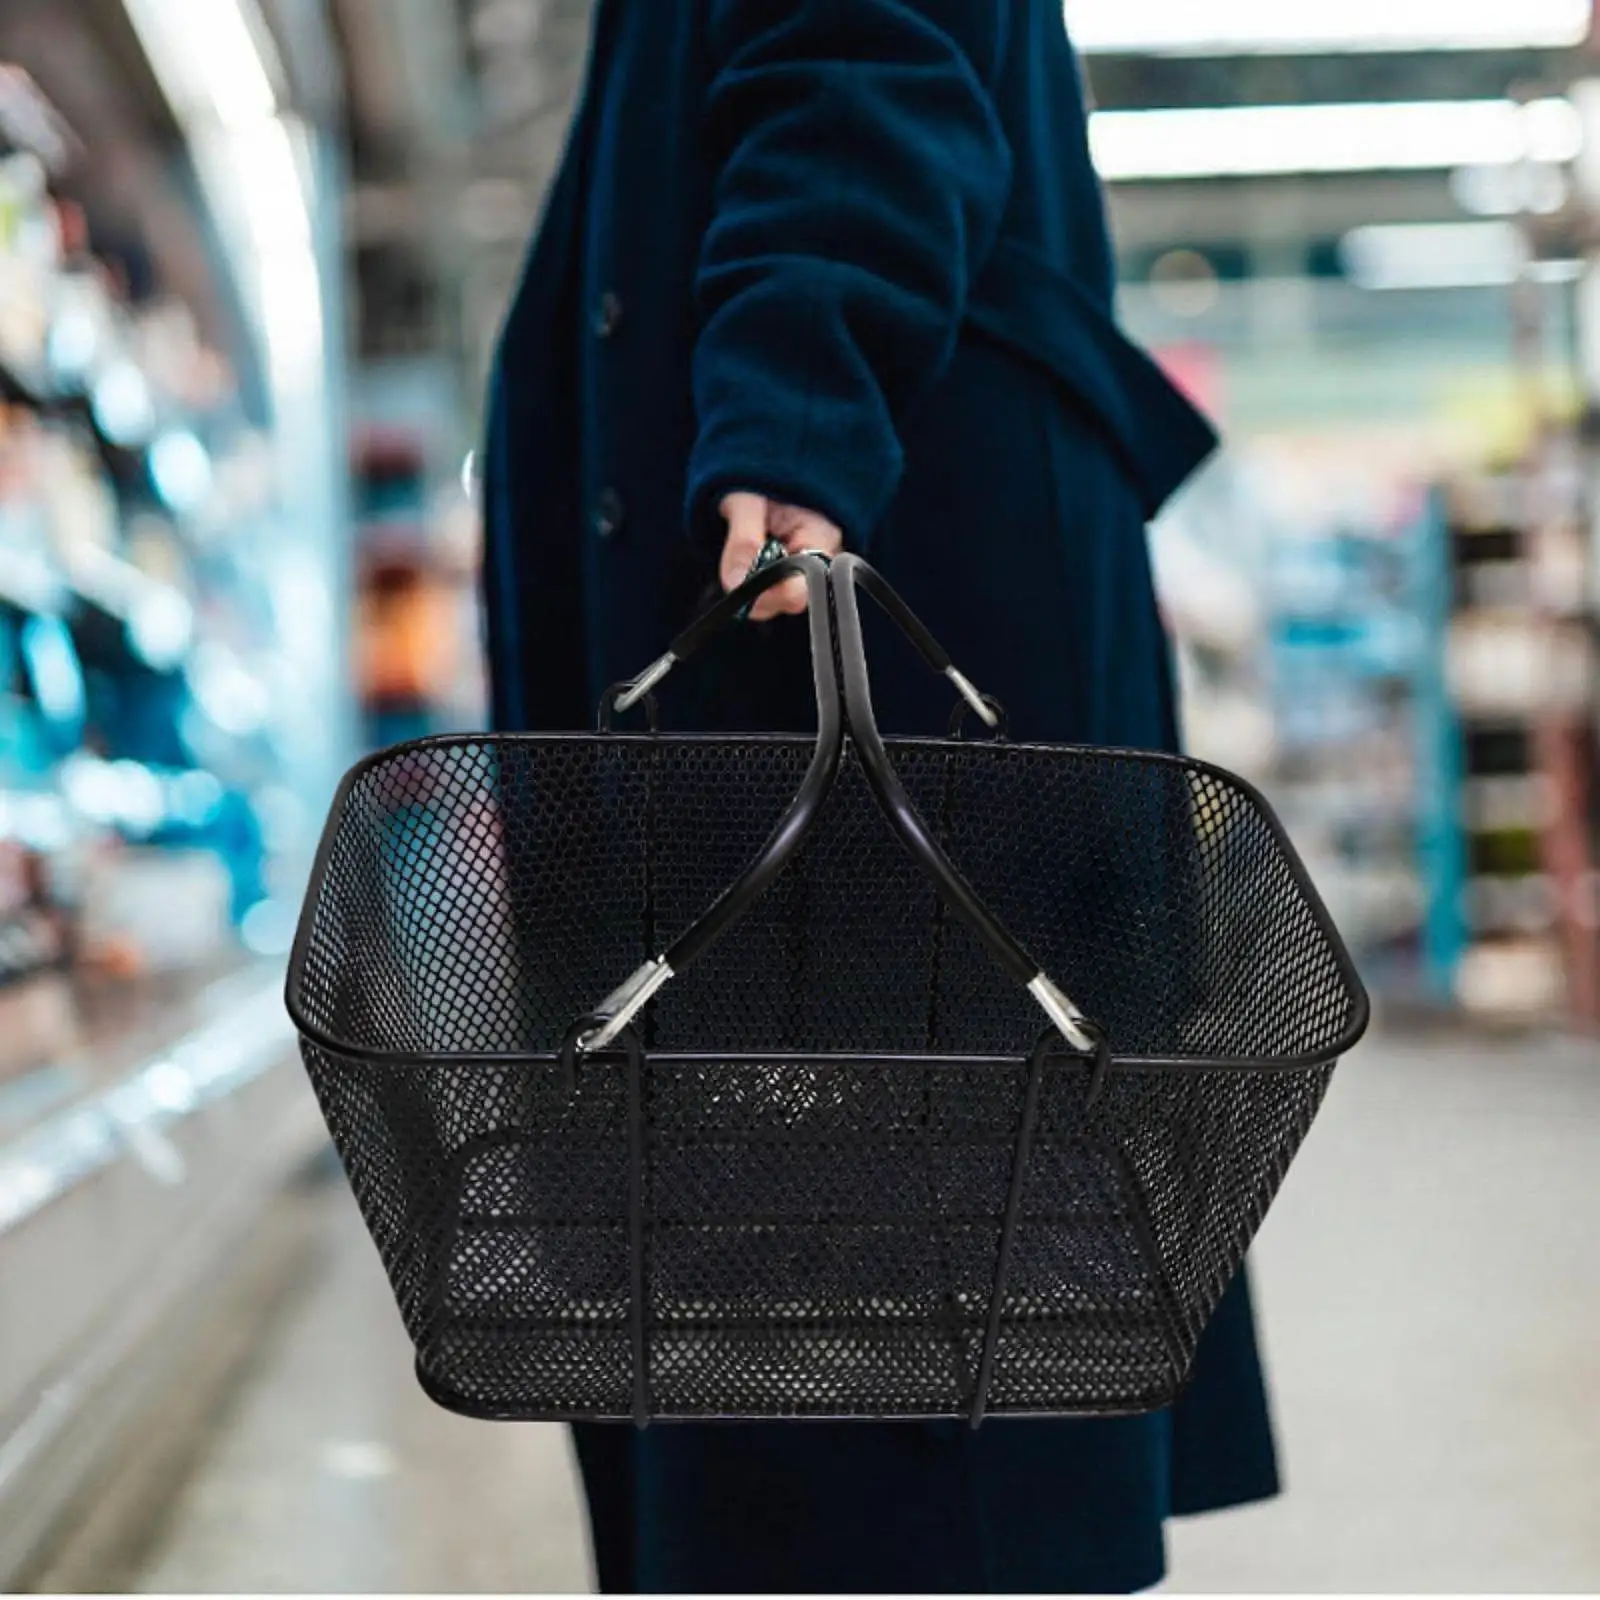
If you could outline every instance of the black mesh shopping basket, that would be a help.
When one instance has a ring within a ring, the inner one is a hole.
[[[390,749],[356,766],[335,800],[293,954],[287,994],[312,1082],[435,1400],[473,1416],[513,1419],[878,1418],[1138,1412],[1170,1404],[1185,1383],[1198,1341],[1316,1113],[1336,1061],[1363,1032],[1367,1003],[1344,948],[1275,818],[1250,787],[1208,765],[1168,756],[966,738],[881,738],[873,720],[856,593],[871,593],[991,728],[1001,719],[876,574],[855,558],[780,561],[715,607],[639,680],[609,694],[598,734],[445,737]],[[661,734],[648,692],[765,587],[801,572],[809,587],[817,737]],[[652,731],[610,731],[614,712],[649,703]]]

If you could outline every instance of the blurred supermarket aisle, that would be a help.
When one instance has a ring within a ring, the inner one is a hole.
[[[549,1426],[487,1426],[448,1414],[425,1400],[412,1377],[410,1351],[368,1239],[340,1178],[319,1194],[324,1235],[294,1298],[262,1345],[254,1372],[223,1418],[199,1472],[171,1508],[171,1520],[137,1580],[146,1592],[580,1591],[589,1588],[588,1563],[564,1430]]]
[[[133,1513],[132,1523],[96,1527],[87,1515],[83,1539],[68,1538],[28,1586],[35,1591],[120,1590],[155,1592],[581,1591],[589,1587],[588,1564],[564,1431],[554,1426],[488,1426],[452,1416],[427,1401],[411,1377],[411,1354],[381,1270],[340,1175],[329,1160],[290,1203],[308,1210],[314,1237],[227,1395],[200,1427],[188,1474],[163,1504]],[[162,1441],[143,1440],[126,1470],[137,1475]]]
[[[1365,1592],[1591,1591],[1600,1585],[1600,1524],[1593,1514],[1600,1450],[1592,1403],[1600,1388],[1600,1249],[1593,1220],[1600,1215],[1600,1053],[1593,1044],[1488,1037],[1402,1044],[1380,1038],[1339,1069],[1325,1110],[1260,1237],[1258,1281],[1290,1492],[1276,1504],[1177,1527],[1173,1540],[1174,1588],[1196,1591]]]
[[[282,1007],[282,965],[331,785],[364,748],[483,723],[477,464],[486,369],[576,98],[594,0],[0,0],[0,1585],[270,1590],[578,1588],[589,1582],[578,1504],[562,1432],[465,1423],[422,1399],[377,1265],[342,1185],[294,1179],[324,1140]],[[1349,1065],[1262,1238],[1260,1284],[1292,1486],[1282,1503],[1173,1531],[1174,1589],[1600,1589],[1600,1338],[1600,1045],[1600,1001],[1600,0],[1327,7],[1065,0],[1092,90],[1127,326],[1218,420],[1228,447],[1157,523],[1152,540],[1192,750],[1258,781],[1281,813],[1385,1014],[1449,1031],[1377,1041]],[[581,325],[610,338],[618,306],[600,302]],[[110,1458],[130,1431],[138,1445],[127,1475]]]
[[[1261,1237],[1259,1279],[1291,1492],[1277,1504],[1173,1528],[1172,1591],[1572,1591],[1600,1587],[1600,1526],[1592,1514],[1600,1441],[1587,1400],[1600,1390],[1600,1284],[1593,1221],[1600,1212],[1600,1049],[1567,1041],[1470,1042],[1455,1037],[1415,1042],[1378,1041],[1341,1069],[1325,1112]],[[588,1562],[566,1440],[558,1428],[478,1425],[435,1410],[412,1384],[408,1354],[375,1260],[341,1184],[326,1181],[315,1194],[320,1242],[283,1314],[264,1334],[248,1375],[127,1581],[146,1591],[576,1590],[588,1586]],[[68,1553],[43,1583],[93,1585],[100,1576]]]

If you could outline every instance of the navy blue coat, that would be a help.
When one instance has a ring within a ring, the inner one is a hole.
[[[496,361],[486,457],[486,593],[496,725],[507,730],[587,727],[600,691],[659,655],[714,582],[721,495],[745,487],[825,512],[901,589],[971,677],[1007,701],[1018,737],[1156,747],[1176,744],[1172,686],[1142,532],[1148,517],[1214,446],[1210,428],[1111,320],[1112,268],[1077,67],[1056,0],[600,0],[588,84]],[[1163,1518],[1272,1494],[1276,1473],[1247,1295],[1241,1278],[1206,1335],[1190,1395],[1168,1414],[1097,1422],[990,1422],[976,1437],[959,1424],[585,1426],[576,1432],[606,1590],[1128,1590],[1161,1576]],[[675,725],[801,727],[811,715],[801,627],[782,621],[719,646],[718,665],[664,700]],[[936,728],[948,710],[948,688],[888,650],[876,666],[873,697],[890,732]]]

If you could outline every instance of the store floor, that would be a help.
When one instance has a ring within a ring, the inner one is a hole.
[[[1600,1589],[1600,1078],[1600,1050],[1569,1042],[1380,1042],[1341,1068],[1327,1107],[1260,1240],[1259,1286],[1290,1487],[1279,1503],[1174,1527],[1170,1587],[1179,1591],[1564,1591]],[[171,1507],[141,1581],[145,1591],[575,1590],[588,1586],[588,1562],[565,1435],[555,1427],[478,1425],[435,1410],[416,1390],[385,1286],[347,1197],[333,1184],[322,1197],[324,1245],[298,1296],[264,1338],[253,1370],[202,1456],[201,1469]]]

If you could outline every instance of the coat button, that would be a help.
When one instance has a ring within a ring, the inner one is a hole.
[[[596,535],[602,540],[609,540],[619,531],[623,523],[624,509],[620,496],[612,489],[602,490],[596,501],[593,523]]]
[[[622,320],[623,314],[623,305],[619,296],[614,292],[608,290],[600,296],[594,312],[593,323],[594,332],[599,339],[608,339],[615,333]]]

